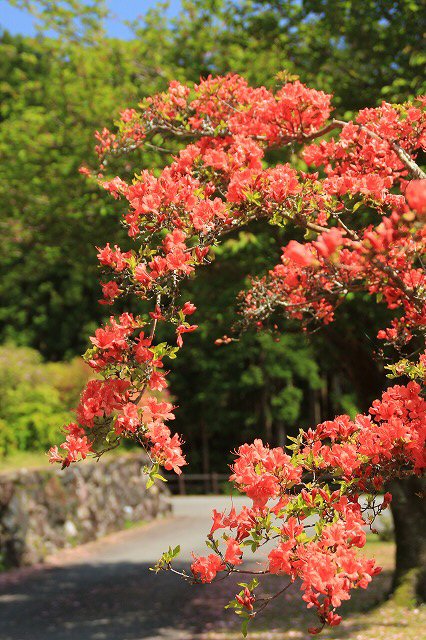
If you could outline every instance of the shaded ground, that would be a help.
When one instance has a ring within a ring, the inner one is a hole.
[[[0,640],[225,640],[241,638],[237,619],[230,611],[224,612],[223,607],[232,595],[236,580],[194,587],[171,574],[156,575],[148,570],[168,546],[180,543],[182,547],[182,566],[187,567],[191,559],[191,550],[204,554],[203,539],[210,526],[211,508],[222,509],[231,503],[228,497],[200,497],[173,498],[175,517],[116,534],[97,542],[65,552],[49,560],[50,565],[0,574]],[[426,637],[425,614],[381,608],[374,613],[363,613],[367,603],[382,596],[388,586],[393,560],[393,544],[374,542],[369,550],[387,570],[367,592],[363,592],[350,603],[350,614],[337,632],[323,634],[322,639],[361,640],[421,640]],[[305,610],[296,586],[274,604],[253,626],[252,640],[287,640],[291,638],[304,640],[310,637],[305,631],[312,621],[311,614]],[[266,582],[265,592],[277,590],[277,578]],[[244,500],[238,498],[233,500],[239,507]]]
[[[166,573],[156,575],[148,570],[169,545],[182,544],[182,566],[188,565],[191,559],[191,552],[204,553],[203,540],[210,527],[210,509],[229,507],[230,499],[226,497],[190,497],[173,499],[175,517],[110,536],[103,540],[66,552],[50,560],[50,566],[19,570],[0,575],[0,640],[156,640],[165,638],[187,640],[200,637],[207,624],[223,615],[223,600],[210,598],[208,607],[204,606],[203,600],[206,589],[193,587],[176,576]]]

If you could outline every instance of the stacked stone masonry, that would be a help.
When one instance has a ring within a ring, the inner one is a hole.
[[[163,483],[146,489],[146,476],[143,471],[146,461],[142,456],[129,455],[102,459],[97,463],[81,463],[62,471],[55,469],[24,470],[0,475],[0,569],[42,562],[45,557],[61,549],[94,540],[108,533],[128,527],[133,523],[150,520],[168,513],[171,507],[167,500],[168,492]]]

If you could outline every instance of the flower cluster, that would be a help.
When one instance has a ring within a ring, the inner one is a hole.
[[[141,143],[154,133],[170,133],[178,137],[191,137],[187,132],[207,137],[240,135],[265,141],[270,145],[286,144],[295,140],[303,141],[320,129],[331,113],[331,95],[309,88],[298,81],[285,83],[275,94],[264,87],[252,88],[243,77],[231,74],[224,77],[209,77],[191,88],[175,81],[170,82],[168,91],[146,99],[141,105],[142,110],[128,109],[122,112],[118,134],[112,134],[107,128],[96,134],[98,141],[97,150],[102,160],[107,152],[113,152],[128,143]]]
[[[158,476],[159,464],[179,474],[184,463],[179,435],[172,433],[166,423],[174,418],[172,405],[163,396],[167,388],[166,359],[175,358],[189,334],[197,329],[191,318],[196,309],[192,302],[180,302],[180,283],[209,261],[220,238],[256,219],[303,230],[304,242],[292,240],[283,249],[280,263],[241,296],[242,325],[265,326],[271,316],[280,311],[306,328],[313,322],[332,323],[338,306],[350,295],[362,292],[385,304],[393,315],[391,325],[380,330],[379,337],[401,349],[415,337],[423,343],[426,324],[426,277],[424,271],[426,192],[426,176],[416,163],[416,153],[425,146],[426,117],[423,100],[360,111],[350,123],[331,118],[331,96],[305,86],[296,79],[286,80],[275,93],[265,87],[252,88],[241,76],[208,77],[192,87],[173,81],[166,92],[147,98],[136,108],[124,109],[114,132],[104,129],[96,134],[100,167],[94,172],[82,167],[81,173],[92,176],[123,206],[123,221],[132,244],[129,251],[109,244],[98,249],[103,305],[112,305],[118,298],[144,301],[148,311],[138,317],[126,312],[97,329],[85,357],[97,376],[83,391],[74,422],[65,427],[65,443],[51,449],[51,460],[65,466],[89,455],[98,455],[127,437],[144,446],[153,463],[150,482]],[[311,628],[312,633],[341,621],[336,610],[354,588],[365,588],[378,570],[373,561],[360,558],[355,551],[364,545],[366,517],[359,492],[372,492],[368,506],[375,516],[389,503],[389,495],[378,505],[373,497],[389,478],[420,473],[424,467],[425,403],[421,396],[426,368],[424,353],[416,361],[404,354],[389,368],[391,377],[406,375],[411,382],[389,388],[364,416],[340,416],[298,435],[290,456],[281,448],[270,448],[259,440],[239,447],[230,478],[253,505],[227,514],[214,512],[207,556],[194,558],[191,571],[196,581],[211,582],[219,572],[242,571],[246,546],[257,552],[264,543],[274,541],[261,573],[288,574],[289,584],[300,578],[304,601],[318,613],[321,626]],[[138,170],[131,181],[106,173],[110,160],[147,144],[164,153],[169,139],[173,139],[176,151],[162,171]],[[231,604],[246,621],[265,606],[255,599],[256,578],[239,592]],[[299,162],[267,166],[268,150],[291,144]],[[171,325],[175,338],[169,343],[156,340],[158,323]],[[168,551],[157,567],[168,568],[177,550]]]
[[[407,174],[406,160],[426,145],[426,126],[424,110],[424,99],[419,97],[415,104],[395,105],[384,103],[380,107],[361,110],[353,122],[346,123],[340,122],[341,130],[338,138],[307,146],[302,154],[309,165],[324,166],[327,176],[325,183],[328,187],[337,192],[348,188],[364,188],[374,193],[376,198],[381,200],[386,190],[396,183],[401,184]]]
[[[357,555],[357,549],[362,548],[366,541],[365,527],[371,524],[371,516],[363,515],[368,507],[376,515],[388,506],[391,497],[388,493],[379,505],[373,497],[387,479],[403,474],[420,473],[426,466],[425,442],[426,434],[426,401],[420,396],[421,388],[414,380],[407,385],[390,387],[371,407],[368,415],[359,415],[352,421],[346,414],[306,432],[302,431],[292,447],[293,453],[290,458],[280,447],[271,449],[258,439],[251,445],[244,444],[238,449],[230,478],[238,490],[252,500],[252,507],[244,507],[239,514],[233,508],[229,514],[213,511],[213,524],[207,541],[214,553],[194,559],[191,569],[196,580],[211,582],[219,572],[232,572],[236,566],[241,573],[244,549],[259,550],[267,541],[274,541],[274,546],[264,561],[264,567],[257,572],[259,576],[268,573],[289,576],[289,584],[300,578],[303,597],[309,607],[315,607],[321,625],[311,629],[311,633],[318,633],[324,625],[337,625],[341,619],[335,611],[355,588],[366,588],[374,575],[381,571],[372,560]],[[251,591],[244,596],[236,596],[236,607],[252,616],[256,613],[254,595]],[[360,492],[370,493],[371,497],[366,506],[360,499]]]
[[[426,301],[425,297],[426,277],[421,261],[426,251],[425,237],[426,231],[420,217],[410,214],[411,221],[407,224],[407,207],[403,206],[399,211],[383,217],[376,226],[370,225],[359,232],[352,232],[348,229],[334,227],[319,234],[316,240],[301,244],[292,240],[283,250],[281,261],[267,276],[253,281],[251,289],[243,298],[243,313],[248,322],[262,322],[278,309],[283,310],[287,316],[304,322],[306,327],[312,322],[322,321],[327,324],[333,320],[336,307],[351,293],[364,290],[397,312],[390,327],[379,331],[378,337],[399,344],[407,344],[416,332],[423,332],[426,325]]]
[[[162,344],[153,346],[152,336],[146,336],[143,330],[144,323],[141,318],[125,312],[119,318],[111,317],[109,323],[97,330],[91,340],[93,347],[88,350],[85,357],[90,366],[104,378],[89,381],[81,396],[76,412],[78,422],[65,426],[66,440],[61,446],[65,455],[59,454],[57,446],[50,449],[50,462],[59,462],[65,467],[90,453],[99,455],[105,447],[117,446],[123,436],[132,439],[144,446],[152,459],[156,473],[159,464],[180,474],[185,461],[181,447],[182,442],[177,434],[172,435],[166,422],[174,419],[173,406],[168,402],[157,399],[152,395],[153,391],[162,391],[167,387],[166,374],[163,370],[163,357],[172,357],[178,348]],[[188,301],[179,312],[183,317],[195,312],[195,306]],[[179,345],[180,332],[193,329],[183,322],[177,329]],[[162,315],[153,311],[154,323]]]

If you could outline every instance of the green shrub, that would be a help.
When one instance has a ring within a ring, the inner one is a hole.
[[[0,456],[6,456],[15,451],[30,451],[45,450],[59,439],[61,427],[72,419],[71,409],[76,406],[80,393],[90,374],[90,370],[79,357],[70,362],[44,363],[39,353],[32,349],[5,345],[0,348]]]
[[[16,435],[13,427],[4,420],[0,418],[0,459],[12,453],[16,448]]]

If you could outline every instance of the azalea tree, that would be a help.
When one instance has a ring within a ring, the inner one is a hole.
[[[97,252],[102,269],[102,305],[111,305],[121,297],[140,313],[122,313],[97,330],[84,357],[99,377],[89,382],[77,407],[77,421],[66,426],[66,442],[51,448],[50,459],[64,467],[89,455],[98,456],[128,438],[141,444],[150,456],[149,485],[160,476],[160,466],[180,474],[185,461],[179,436],[168,428],[175,407],[154,395],[167,388],[167,360],[176,358],[187,335],[198,328],[192,319],[197,307],[191,301],[180,299],[181,284],[211,261],[215,246],[228,234],[254,221],[294,229],[295,237],[283,249],[280,263],[261,278],[253,278],[249,289],[240,295],[239,318],[231,336],[217,340],[219,346],[239,338],[238,333],[251,327],[276,333],[280,314],[296,322],[307,333],[332,322],[346,300],[372,299],[392,312],[392,323],[378,332],[388,357],[389,376],[405,378],[374,401],[368,413],[351,418],[344,414],[298,434],[286,453],[282,447],[271,448],[260,440],[238,447],[230,479],[252,502],[252,506],[213,515],[213,525],[207,537],[208,555],[195,558],[186,579],[205,582],[237,572],[251,577],[229,605],[242,617],[244,634],[248,621],[270,602],[256,597],[256,589],[264,574],[288,575],[288,583],[273,596],[278,598],[298,577],[306,605],[315,609],[320,623],[309,630],[315,635],[326,625],[339,624],[338,608],[354,588],[366,588],[379,569],[373,560],[356,554],[366,541],[365,526],[391,502],[388,492],[380,502],[376,497],[392,479],[420,477],[425,465],[426,403],[422,396],[425,375],[426,278],[423,267],[426,203],[426,176],[414,160],[426,139],[424,100],[361,110],[350,123],[332,117],[331,95],[307,87],[296,78],[281,74],[277,91],[251,87],[239,76],[210,77],[191,87],[172,81],[167,92],[143,100],[138,109],[124,110],[114,132],[105,129],[97,133],[98,170],[80,169],[123,203],[123,222],[134,245],[129,251],[108,244]],[[162,171],[136,171],[131,181],[108,175],[117,157],[153,148],[171,159]],[[294,162],[264,168],[269,152],[292,145]],[[246,563],[246,549],[260,555],[266,542],[274,545],[261,569],[254,571]],[[164,324],[172,328],[174,340],[159,342],[157,329]],[[156,570],[172,568],[173,550],[161,557]],[[424,596],[424,579],[419,574],[417,588]],[[368,494],[367,508],[360,500],[360,493]]]

